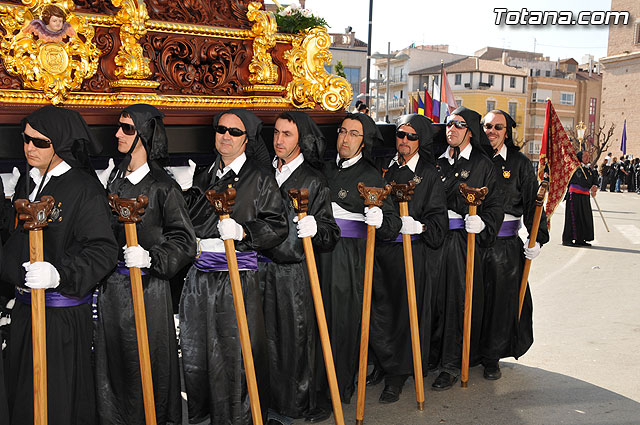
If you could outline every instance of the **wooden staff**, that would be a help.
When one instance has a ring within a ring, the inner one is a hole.
[[[465,301],[464,312],[463,343],[462,363],[461,372],[461,386],[466,389],[468,382],[469,362],[472,309],[473,285],[475,245],[475,233],[468,233],[467,244],[466,267]],[[488,188],[484,187],[479,189],[470,187],[463,183],[459,187],[460,193],[464,196],[469,209],[468,215],[472,216],[476,215],[477,209],[488,192]]]
[[[32,324],[33,385],[34,411],[34,425],[46,425],[48,421],[47,374],[45,299],[45,289],[37,289],[33,288],[30,290],[31,298]],[[30,202],[26,199],[19,199],[15,201],[14,205],[18,214],[18,219],[25,221],[24,226],[29,232],[30,263],[44,261],[43,236],[42,229],[48,225],[47,220],[55,202],[52,196],[44,195],[39,202]]]
[[[407,234],[402,235],[408,301],[413,358],[414,370],[414,378],[416,389],[416,397],[418,410],[424,410],[424,402],[425,400],[423,378],[421,349],[420,342],[415,283],[412,250],[411,235]],[[409,216],[408,203],[413,195],[416,184],[412,179],[406,184],[401,184],[391,183],[392,189],[391,193],[399,204],[400,214],[401,217]]]
[[[362,310],[361,333],[357,398],[356,421],[356,425],[362,425],[364,417],[367,365],[368,355],[370,316],[372,289],[372,281],[374,261],[375,235],[375,226],[368,224],[367,229],[366,252]],[[391,191],[391,186],[387,185],[383,188],[367,187],[360,181],[357,186],[359,192],[364,199],[364,205],[368,207],[381,207],[384,200]]]
[[[244,364],[253,421],[254,425],[262,425],[262,416],[252,351],[243,295],[234,243],[234,239],[226,239],[224,243],[235,310],[236,317],[240,338],[241,347]],[[225,192],[219,193],[213,190],[207,190],[205,193],[206,197],[213,206],[220,220],[230,218],[230,213],[235,202],[236,190],[230,187]]]
[[[536,206],[532,228],[529,238],[528,248],[534,248],[536,241],[543,209],[544,201],[547,191],[549,185],[548,181],[543,181],[538,190],[536,197]],[[519,308],[518,319],[520,320],[521,313],[525,296],[528,279],[532,260],[526,258],[525,260],[519,294]]]
[[[141,270],[137,267],[129,267],[133,303],[140,368],[146,425],[156,425],[156,415],[148,338],[146,316],[142,283]],[[115,193],[108,196],[110,207],[118,216],[119,221],[124,223],[127,247],[138,245],[136,223],[140,222],[145,209],[148,204],[148,196],[140,195],[135,199],[121,199]]]
[[[330,390],[333,409],[336,425],[345,425],[343,414],[341,400],[338,388],[337,380],[328,330],[318,275],[311,237],[304,237],[302,240],[306,261],[317,321]],[[307,216],[308,202],[308,189],[304,188],[302,189],[290,189],[288,194],[292,201],[293,207],[300,220]]]
[[[596,197],[592,194],[591,197],[594,201],[603,222],[608,233],[610,230],[605,219]]]

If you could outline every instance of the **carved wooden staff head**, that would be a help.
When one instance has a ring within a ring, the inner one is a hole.
[[[394,181],[393,180],[390,184],[392,188],[391,193],[394,198],[396,202],[410,202],[411,198],[414,193],[414,190],[416,186],[416,182],[412,180],[408,180],[410,181],[406,184],[399,184]]]
[[[365,186],[363,182],[358,182],[357,188],[361,196],[364,200],[365,206],[372,207],[374,206],[381,207],[385,198],[388,196],[391,191],[391,185],[387,184],[383,188],[369,187]]]
[[[134,199],[120,198],[115,194],[108,194],[109,204],[114,212],[118,215],[119,221],[126,223],[137,223],[142,220],[142,216],[148,204],[148,197],[145,195],[140,195]]]
[[[231,214],[233,205],[235,204],[236,191],[234,188],[230,187],[223,192],[217,192],[213,190],[206,190],[205,195],[208,200],[213,206],[218,216],[222,215]]]
[[[299,214],[300,213],[306,213],[308,210],[308,197],[309,193],[307,188],[303,188],[299,189],[291,189],[287,192],[292,202],[293,207],[295,212]]]
[[[459,190],[468,205],[478,206],[481,204],[488,192],[488,187],[476,188],[470,187],[463,183],[459,185]]]
[[[536,205],[538,206],[542,206],[544,205],[544,201],[547,190],[548,190],[549,182],[545,180],[541,184],[538,190],[536,197]]]
[[[35,230],[44,228],[48,225],[47,220],[54,206],[54,197],[47,195],[42,196],[40,201],[34,202],[30,202],[26,199],[19,199],[14,202],[14,205],[19,215],[18,218],[24,221],[24,228],[28,230]]]

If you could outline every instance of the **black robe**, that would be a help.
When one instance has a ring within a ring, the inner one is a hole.
[[[525,260],[522,241],[519,235],[502,237],[498,236],[494,244],[483,252],[484,282],[485,297],[481,341],[481,354],[484,359],[492,361],[511,356],[517,358],[525,353],[533,342],[532,303],[530,290],[527,286],[521,317],[518,321],[519,296],[520,284]],[[521,217],[528,232],[532,229],[536,206],[535,202],[538,188],[538,182],[531,161],[516,148],[508,148],[506,162],[501,155],[494,155],[493,161],[497,175],[498,187],[502,195],[504,213],[517,217]],[[546,219],[543,211],[536,240],[542,245],[549,241]]]
[[[9,422],[9,414],[5,381],[4,364],[4,358],[3,351],[1,347],[4,341],[3,328],[8,329],[8,325],[5,327],[0,327],[0,418],[7,418],[0,421],[0,425],[4,425]],[[4,198],[4,190],[1,178],[0,181],[0,233],[4,232],[8,227],[8,220],[5,219],[8,216],[7,205]],[[2,241],[0,238],[0,271],[1,273],[2,261]],[[3,291],[0,291],[0,302],[4,304],[7,300],[2,295]],[[0,305],[0,312],[4,313],[4,305]]]
[[[345,402],[349,402],[355,388],[354,382],[358,367],[365,261],[366,239],[341,237],[332,252],[320,254],[318,263],[321,286],[341,398]],[[330,189],[331,200],[347,211],[364,214],[364,202],[357,189],[358,181],[370,187],[383,187],[386,183],[374,165],[364,158],[350,167],[339,169],[334,160],[326,163],[323,171],[327,177]],[[381,228],[376,230],[376,240],[388,240],[396,237],[401,227],[401,221],[394,207],[391,197],[387,197],[384,201],[382,208],[384,216]],[[318,384],[327,387],[324,380]]]
[[[564,228],[562,237],[563,244],[580,243],[594,240],[594,230],[593,215],[590,200],[590,194],[574,193],[570,192],[573,184],[582,190],[588,192],[593,185],[597,185],[597,177],[594,176],[588,167],[584,166],[580,166],[576,170],[570,180],[568,190],[566,194],[565,217]]]
[[[136,225],[139,245],[150,252],[151,269],[143,269],[143,288],[154,397],[157,424],[182,422],[178,355],[169,279],[195,257],[196,244],[194,231],[191,225],[183,196],[173,181],[160,181],[150,172],[135,185],[127,179],[119,178],[109,184],[108,192],[117,194],[121,198],[134,198],[142,194],[148,196],[149,202],[140,222]],[[130,276],[115,271],[100,287],[97,330],[95,340],[97,399],[100,421],[104,424],[145,424],[145,417]],[[119,246],[126,245],[124,226],[113,214],[112,225]],[[124,263],[122,250],[118,259]]]
[[[309,192],[308,215],[314,216],[318,230],[312,241],[315,252],[328,252],[334,247],[340,236],[340,231],[332,215],[329,191],[325,177],[304,161],[280,187],[288,216],[289,233],[287,239],[276,247],[262,253],[274,262],[260,263],[260,280],[264,290],[264,311],[269,361],[271,408],[284,415],[296,418],[301,417],[316,407],[315,381],[316,377],[314,371],[316,350],[320,351],[314,307],[302,241],[297,235],[297,228],[292,219],[296,216],[287,193],[291,189],[307,188]]]
[[[187,393],[189,421],[193,423],[201,422],[210,416],[212,424],[250,424],[252,420],[231,287],[227,271],[203,272],[192,266],[187,275],[180,302],[180,314],[181,344],[185,384]],[[243,226],[246,237],[241,241],[234,241],[236,251],[257,251],[269,249],[281,243],[286,238],[288,230],[282,197],[276,182],[271,172],[248,158],[237,176],[232,169],[224,176],[213,183],[215,170],[206,170],[195,176],[192,188],[184,193],[197,237],[202,239],[219,237],[217,226],[218,219],[213,208],[205,197],[204,192],[209,189],[224,191],[230,183],[237,192],[231,217]],[[257,271],[240,271],[241,281],[263,416],[267,414],[269,379],[263,311]]]
[[[464,217],[468,212],[468,205],[459,191],[459,184],[464,183],[473,188],[487,187],[489,191],[485,199],[477,209],[477,213],[486,225],[485,229],[475,237],[476,242],[475,251],[472,308],[471,339],[471,364],[477,363],[477,357],[482,319],[484,294],[483,282],[482,251],[493,244],[503,218],[502,201],[497,185],[496,174],[491,160],[481,152],[479,147],[473,147],[469,160],[461,157],[451,166],[446,158],[438,158],[437,165],[445,186],[447,201],[447,208]],[[457,376],[460,371],[462,356],[466,268],[467,233],[464,229],[448,230],[443,247],[443,258],[433,315],[434,326],[431,346],[432,354],[430,360],[439,364],[441,370]]]
[[[401,167],[393,166],[384,175],[385,181],[405,184],[412,179],[417,183],[414,194],[408,203],[409,215],[425,225],[425,230],[412,244],[414,275],[418,316],[420,330],[419,334],[424,373],[426,374],[431,332],[431,298],[441,262],[441,247],[448,228],[446,199],[443,185],[434,166],[421,157],[416,165],[415,173],[406,166]],[[376,244],[372,307],[370,346],[377,361],[388,376],[409,375],[414,374],[413,362],[403,246],[401,242],[380,242]],[[399,212],[399,204],[394,202],[395,209]]]
[[[100,280],[114,269],[119,249],[110,227],[111,213],[102,187],[96,178],[77,168],[72,168],[60,176],[53,176],[43,189],[41,194],[54,196],[56,209],[47,227],[43,230],[44,260],[54,265],[60,275],[60,285],[54,290],[66,296],[82,298],[91,293]],[[97,423],[91,349],[93,329],[91,305],[85,303],[74,307],[46,307],[47,374],[48,390],[48,420],[50,425],[83,425]],[[33,423],[33,393],[31,307],[17,300],[12,313],[11,340],[9,348],[9,404],[12,411],[12,425]],[[30,260],[28,234],[21,222],[5,244],[1,280],[23,288],[25,271],[21,264]],[[27,198],[24,175],[19,182],[14,199]]]

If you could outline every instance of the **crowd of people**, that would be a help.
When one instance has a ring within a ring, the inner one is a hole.
[[[485,380],[501,379],[500,358],[523,356],[533,342],[531,297],[528,287],[519,318],[519,290],[525,258],[534,259],[549,239],[544,214],[532,248],[518,236],[521,226],[532,232],[538,183],[531,163],[513,142],[514,119],[499,109],[484,116],[462,106],[451,113],[446,122],[446,146],[434,144],[435,127],[429,118],[416,114],[402,116],[396,123],[395,152],[391,157],[374,158],[373,147],[383,141],[380,131],[369,115],[349,112],[337,128],[336,157],[325,160],[326,139],[309,115],[300,111],[284,112],[275,119],[273,138],[274,157],[270,157],[261,135],[263,122],[248,109],[229,109],[213,118],[215,162],[203,166],[166,167],[168,144],[161,112],[151,105],[137,104],[125,108],[118,118],[117,149],[125,156],[117,165],[95,172],[88,156],[95,142],[80,113],[60,107],[44,106],[22,120],[24,152],[31,171],[5,179],[5,197],[35,201],[51,194],[56,202],[44,232],[44,260],[29,264],[29,235],[9,201],[3,203],[1,278],[11,289],[10,330],[0,369],[0,402],[0,417],[10,417],[12,425],[33,423],[33,406],[30,290],[46,289],[46,331],[50,425],[143,424],[145,416],[129,268],[141,268],[157,424],[182,423],[181,373],[190,423],[252,424],[250,394],[243,362],[224,241],[234,241],[264,422],[283,416],[318,423],[331,415],[327,378],[318,335],[302,240],[310,237],[314,248],[341,401],[349,404],[356,388],[368,225],[376,228],[369,360],[374,365],[366,384],[384,383],[379,403],[396,403],[408,378],[414,374],[402,242],[402,235],[411,235],[423,372],[438,372],[430,387],[437,391],[449,390],[461,375],[468,234],[475,234],[470,365],[483,365]],[[150,201],[137,227],[139,244],[127,247],[124,226],[110,210],[106,198],[110,192],[129,199],[144,193]],[[359,181],[370,187],[413,181],[416,186],[408,206],[409,216],[400,216],[398,203],[388,196],[380,206],[367,207],[357,188]],[[230,218],[220,219],[205,194],[209,189],[221,192],[232,186],[237,192]],[[173,320],[170,279],[189,265],[179,303],[181,364]],[[461,183],[489,191],[474,215],[458,190]],[[289,189],[308,188],[308,214],[299,220],[288,197]]]
[[[612,153],[609,152],[600,166],[599,175],[600,190],[621,193],[624,185],[628,192],[635,192],[640,194],[640,158],[634,158],[630,155],[622,155],[619,159],[616,157],[612,157]]]

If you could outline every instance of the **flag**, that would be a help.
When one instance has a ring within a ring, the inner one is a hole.
[[[549,192],[545,209],[549,225],[551,216],[559,203],[561,202],[569,182],[575,170],[579,167],[580,163],[571,142],[566,133],[550,101],[551,100],[547,100],[545,120],[539,157],[539,161],[538,176],[540,180],[544,179],[545,173],[548,173],[549,187]]]
[[[430,95],[429,94],[427,89],[425,89],[425,108],[424,115],[430,118],[432,117],[432,99]]]
[[[420,98],[420,94],[418,94],[418,98],[416,110],[418,114],[423,115],[425,115],[425,112],[424,103],[421,97]]]
[[[440,116],[444,119],[452,112],[457,108],[457,104],[453,95],[453,93],[445,73],[444,66],[442,66],[442,73],[443,89],[441,105],[441,109]]]
[[[439,121],[440,111],[440,89],[437,83],[434,82],[432,106],[432,119],[434,123],[437,123],[441,121]]]
[[[626,155],[626,142],[627,138],[626,133],[626,119],[625,119],[622,133],[620,149],[622,151],[623,155]]]

